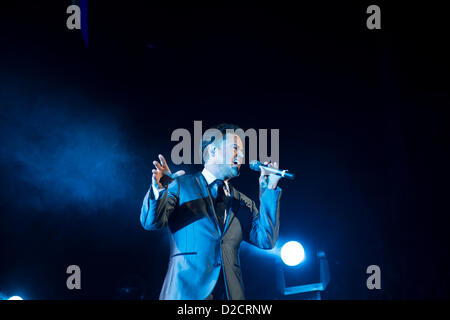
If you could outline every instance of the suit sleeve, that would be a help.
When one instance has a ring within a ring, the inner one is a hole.
[[[178,179],[176,179],[170,183],[166,189],[160,191],[157,200],[155,200],[155,195],[152,187],[149,188],[144,198],[141,210],[140,220],[141,224],[145,230],[156,230],[164,228],[167,225],[169,217],[179,203],[179,183]]]
[[[248,236],[246,235],[247,241],[256,246],[262,249],[270,249],[274,248],[278,238],[279,230],[280,202],[282,191],[278,186],[276,189],[266,189],[262,192],[260,200],[260,208],[258,209],[254,201],[252,201],[252,207],[250,220],[251,225]]]

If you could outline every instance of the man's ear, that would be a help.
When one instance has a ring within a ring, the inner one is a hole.
[[[211,159],[214,155],[215,151],[212,151],[212,144],[211,144],[207,146],[206,147],[203,152],[203,158],[205,163]]]
[[[216,152],[216,148],[217,149],[215,145],[213,144],[211,144],[209,148],[209,151],[210,157],[214,157]]]

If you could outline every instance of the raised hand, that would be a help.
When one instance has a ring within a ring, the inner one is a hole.
[[[166,187],[169,183],[178,177],[184,175],[186,171],[182,170],[172,173],[166,162],[165,158],[160,154],[158,155],[160,162],[152,161],[155,167],[152,171],[152,185],[158,189],[162,189]]]
[[[263,166],[260,167],[261,172],[260,179],[259,177],[260,189],[270,188],[268,189],[276,189],[278,183],[281,178],[281,176],[276,175],[270,173],[265,170]],[[268,163],[267,161],[263,163],[266,166],[276,168],[278,169],[278,165],[277,162],[273,163]]]

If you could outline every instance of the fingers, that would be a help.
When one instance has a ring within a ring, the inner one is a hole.
[[[262,176],[267,176],[269,174],[262,166],[260,167],[261,175],[259,176],[264,177]],[[268,161],[265,161],[263,164],[266,166],[268,166],[269,162],[268,164]]]
[[[157,170],[161,171],[165,171],[164,170],[160,163],[156,161],[153,161],[153,164]]]
[[[162,186],[157,175],[159,171],[155,169],[152,169],[152,184],[156,187],[162,187]]]
[[[152,179],[156,185],[161,186],[171,182],[172,180],[185,174],[184,170],[177,171],[176,173],[172,174],[169,168],[168,167],[166,159],[160,154],[158,155],[159,161],[153,161],[154,169],[152,169]]]
[[[158,156],[162,167],[163,167],[168,170],[169,169],[166,161],[164,157],[162,156],[164,155],[159,154]]]
[[[267,161],[265,161],[264,164],[264,166],[276,168],[278,169],[279,166],[277,162],[271,163],[270,163]],[[264,167],[260,167],[261,174],[261,178],[263,176],[267,176],[271,173],[267,171]]]
[[[161,172],[156,169],[152,169],[152,178],[157,179],[158,177],[158,173]]]
[[[269,163],[265,162],[265,165],[269,167],[277,168],[278,170],[278,163],[276,162],[272,163],[272,162]]]
[[[180,170],[178,171],[173,174],[172,175],[172,179],[175,179],[185,174],[185,171],[184,170]]]

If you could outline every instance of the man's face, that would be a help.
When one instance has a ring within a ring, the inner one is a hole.
[[[240,167],[243,162],[244,158],[243,151],[243,143],[241,139],[238,135],[234,134],[227,133],[226,137],[220,142],[215,147],[213,162],[217,165],[224,177],[231,178],[235,177],[239,175]]]

